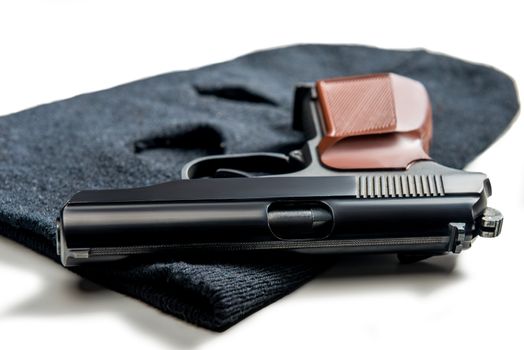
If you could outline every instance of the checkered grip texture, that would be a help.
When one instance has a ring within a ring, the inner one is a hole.
[[[396,126],[396,118],[393,92],[389,74],[379,74],[370,76],[317,81],[317,89],[326,127],[326,134],[333,137],[342,137],[372,134],[394,131]]]

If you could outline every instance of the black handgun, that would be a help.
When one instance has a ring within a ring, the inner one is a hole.
[[[486,174],[448,168],[430,160],[429,151],[432,128],[431,107],[427,92],[420,82],[390,73],[322,80],[298,86],[295,92],[293,128],[302,131],[308,140],[303,147],[288,154],[258,153],[211,156],[192,161],[183,168],[182,179],[142,188],[81,191],[73,196],[62,209],[57,220],[57,250],[65,266],[118,259],[137,254],[165,253],[170,254],[190,250],[221,252],[265,250],[286,250],[327,253],[345,252],[366,253],[398,253],[402,261],[412,261],[449,252],[457,253],[468,248],[477,236],[494,237],[500,234],[503,218],[497,210],[487,207],[487,198],[492,191]]]

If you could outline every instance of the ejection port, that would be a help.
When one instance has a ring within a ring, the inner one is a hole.
[[[333,228],[333,214],[330,207],[324,203],[320,202],[307,202],[281,201],[272,203],[268,209],[268,221],[271,232],[279,239],[284,240],[309,240],[322,239],[328,237]]]

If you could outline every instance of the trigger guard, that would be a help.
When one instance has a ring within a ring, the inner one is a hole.
[[[272,175],[288,173],[296,171],[302,168],[288,156],[280,153],[261,152],[259,153],[251,153],[228,155],[221,155],[209,156],[196,159],[188,163],[182,168],[181,179],[211,178],[215,177],[216,170],[225,169],[231,169],[240,173],[262,173],[265,175]]]

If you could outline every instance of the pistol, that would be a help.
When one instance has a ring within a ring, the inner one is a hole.
[[[459,252],[470,247],[476,237],[497,237],[504,221],[501,213],[487,206],[487,199],[491,194],[490,182],[485,174],[454,169],[436,163],[429,156],[432,127],[431,104],[426,90],[420,82],[392,73],[375,74],[320,80],[313,84],[301,84],[296,87],[293,111],[293,128],[302,132],[306,140],[302,148],[286,154],[264,152],[258,153],[207,156],[190,162],[182,169],[182,179],[146,187],[127,189],[87,190],[76,193],[63,207],[57,220],[56,247],[63,266],[71,266],[98,261],[111,261],[139,254],[171,254],[191,250],[215,254],[238,251],[292,251],[325,253],[397,253],[401,261],[412,262],[436,255]]]

